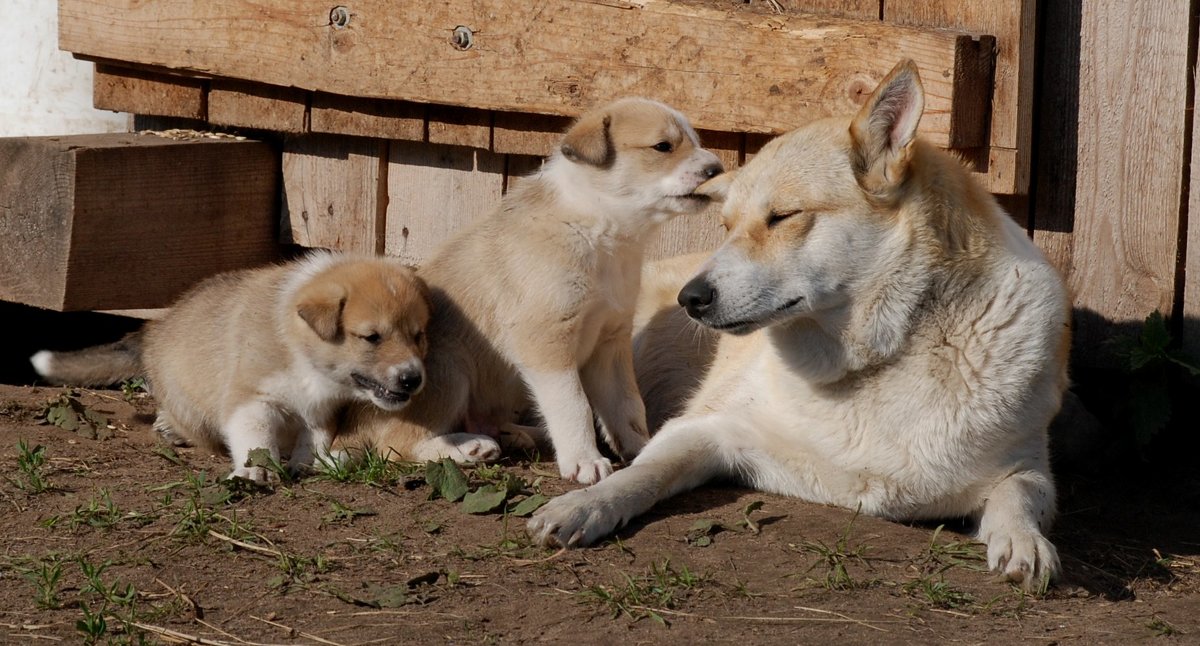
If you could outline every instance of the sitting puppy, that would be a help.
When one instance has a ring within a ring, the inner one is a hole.
[[[820,120],[773,140],[735,174],[725,174],[697,190],[724,198],[725,243],[707,260],[685,257],[653,267],[646,280],[647,297],[664,293],[660,279],[680,287],[677,300],[692,320],[720,333],[700,344],[677,306],[639,313],[638,375],[647,397],[687,401],[678,409],[666,400],[656,408],[670,418],[630,466],[595,486],[561,495],[539,510],[528,525],[539,543],[572,546],[593,543],[661,500],[715,478],[728,477],[758,489],[898,520],[974,518],[991,567],[1025,586],[1037,586],[1056,573],[1060,561],[1045,534],[1055,514],[1055,488],[1048,462],[1047,429],[1066,390],[1070,305],[1061,276],[956,158],[915,137],[925,97],[915,65],[909,60],[893,68],[855,117]]]
[[[352,401],[367,402],[384,411],[402,410],[422,388],[429,304],[426,287],[413,271],[394,260],[319,251],[289,264],[226,273],[208,278],[184,293],[161,320],[150,321],[120,342],[72,352],[41,351],[30,359],[40,375],[56,382],[101,386],[145,374],[159,407],[155,426],[161,432],[216,449],[223,447],[231,454],[234,475],[263,483],[272,474],[262,465],[247,465],[250,450],[265,447],[277,462],[283,449],[290,448],[289,468],[296,471],[327,455],[340,408]]]
[[[563,478],[592,484],[613,472],[611,462],[598,452],[593,407],[606,442],[623,458],[634,457],[648,439],[644,411],[632,367],[631,321],[638,292],[645,242],[659,225],[675,215],[700,212],[709,202],[693,190],[723,170],[715,154],[701,147],[696,133],[682,114],[658,101],[626,97],[585,114],[566,133],[558,149],[539,172],[521,182],[504,197],[497,212],[473,222],[447,241],[419,272],[432,289],[433,305],[428,386],[424,397],[399,414],[358,408],[338,446],[370,445],[405,458],[431,459],[447,453],[462,459],[497,457],[500,447],[486,435],[507,424],[532,401],[545,424]]]

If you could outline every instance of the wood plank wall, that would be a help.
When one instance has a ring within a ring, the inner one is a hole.
[[[1196,27],[1191,0],[1131,3],[1121,0],[1014,0],[1017,11],[974,0],[778,0],[785,11],[819,12],[843,17],[958,29],[973,33],[1018,33],[1020,38],[998,39],[995,84],[1022,95],[1037,94],[1032,112],[1019,112],[1007,104],[995,105],[989,126],[992,146],[987,165],[1029,175],[1011,178],[1010,185],[1030,185],[1029,196],[1006,197],[1003,202],[1067,278],[1076,303],[1077,364],[1110,364],[1103,342],[1115,333],[1133,329],[1154,309],[1170,314],[1189,351],[1200,356],[1200,155],[1191,143],[1200,123],[1192,112]],[[305,138],[289,139],[284,180],[302,191],[357,191],[359,195],[299,201],[309,218],[302,242],[319,246],[358,245],[395,253],[417,264],[453,226],[493,207],[504,188],[535,167],[569,120],[548,121],[514,113],[490,112],[490,142],[485,124],[452,111],[429,112],[415,103],[404,113],[350,109],[316,92],[307,115],[310,131],[336,130],[349,118],[364,132],[391,143],[342,143],[358,153],[315,153]],[[194,106],[177,114],[222,122],[221,114],[254,103],[279,132],[303,126],[296,99],[286,96],[241,96],[240,106],[222,104],[240,88],[212,87],[205,106],[202,91],[176,88],[172,91],[193,97]],[[670,224],[651,252],[657,256],[716,245],[721,235],[713,220],[705,217]],[[769,137],[753,134],[707,140],[731,166],[746,161]],[[96,101],[120,110],[120,90],[104,94],[98,84]],[[141,76],[108,81],[144,88],[151,80]],[[288,209],[291,231],[297,231],[296,211]],[[449,199],[432,201],[430,187]],[[312,173],[327,173],[323,180],[311,180]],[[335,173],[338,164],[356,169]]]

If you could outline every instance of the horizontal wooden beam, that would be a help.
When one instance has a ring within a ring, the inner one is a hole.
[[[353,97],[380,98],[504,111],[573,117],[594,104],[622,95],[650,95],[684,110],[698,127],[721,131],[779,134],[815,118],[852,112],[902,55],[916,60],[928,93],[922,131],[935,145],[961,147],[987,143],[961,140],[971,134],[954,114],[979,115],[979,79],[963,76],[979,68],[979,61],[960,62],[962,32],[804,15],[765,15],[663,0],[635,2],[450,0],[435,3],[362,0],[345,5],[346,12],[333,15],[330,2],[311,0],[59,0],[59,46],[82,57],[120,61]]]
[[[158,308],[167,306],[176,295],[200,279],[217,272],[264,263],[279,258],[277,209],[279,155],[267,143],[206,135],[173,133],[171,137],[119,134],[13,138],[0,138],[0,233],[0,300],[63,311]]]

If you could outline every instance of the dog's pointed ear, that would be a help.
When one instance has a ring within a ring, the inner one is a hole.
[[[611,115],[604,113],[593,113],[585,115],[567,131],[562,141],[560,149],[563,156],[574,162],[603,167],[611,163],[614,152],[610,135]]]
[[[326,283],[319,286],[313,286],[301,292],[296,308],[297,314],[322,340],[329,342],[338,338],[342,333],[342,314],[346,299],[346,291],[341,285]]]
[[[693,191],[696,194],[706,196],[715,201],[724,201],[728,195],[728,191],[738,171],[732,170],[723,173],[704,182]]]
[[[878,86],[854,118],[850,127],[855,159],[855,173],[860,185],[870,194],[883,198],[902,184],[907,174],[917,130],[924,107],[924,92],[915,63],[909,58],[897,64]]]

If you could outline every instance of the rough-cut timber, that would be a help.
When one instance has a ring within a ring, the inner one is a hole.
[[[611,97],[630,94],[649,94],[685,109],[697,127],[723,131],[781,133],[817,117],[851,112],[902,55],[916,60],[928,93],[923,133],[938,145],[948,145],[952,110],[967,109],[955,103],[957,31],[887,25],[880,22],[800,15],[767,15],[657,0],[638,2],[451,0],[436,3],[365,0],[349,4],[350,20],[342,27],[330,20],[331,3],[314,0],[157,0],[59,0],[60,48],[88,57],[123,61],[348,96],[386,98],[495,110],[569,116]],[[469,48],[460,49],[450,37],[459,25],[472,30]]]
[[[146,135],[108,134],[0,139],[0,229],[0,300],[63,311],[156,308],[166,306],[179,292],[204,277],[220,271],[264,263],[278,258],[277,227],[278,156],[267,143],[226,139],[177,140]]]
[[[207,120],[207,82],[202,79],[161,74],[97,63],[95,67],[93,86],[93,106],[100,109],[149,115]]]
[[[388,155],[388,142],[379,140],[327,135],[288,137],[284,144],[282,163],[284,190],[281,241],[304,246],[373,253],[382,252],[384,248],[383,234],[387,195],[386,167]]]

